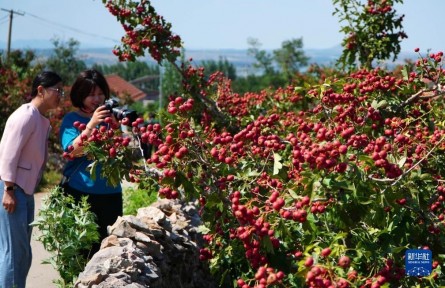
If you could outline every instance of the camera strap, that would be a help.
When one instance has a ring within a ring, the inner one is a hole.
[[[69,183],[71,176],[72,175],[79,169],[82,164],[83,163],[84,163],[86,159],[83,159],[77,166],[71,174],[70,176],[62,175],[62,178],[60,182],[59,186],[62,187],[67,184]]]

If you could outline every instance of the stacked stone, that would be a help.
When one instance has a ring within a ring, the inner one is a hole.
[[[140,208],[136,216],[127,215],[119,218],[113,225],[108,227],[109,236],[102,241],[101,249],[94,255],[76,281],[75,288],[102,288],[109,287],[117,288],[124,287],[129,288],[150,287],[163,288],[180,287],[184,288],[201,287],[211,288],[216,287],[209,272],[207,265],[199,260],[199,248],[202,238],[198,230],[201,220],[193,203],[182,204],[177,201],[162,199],[148,207]]]

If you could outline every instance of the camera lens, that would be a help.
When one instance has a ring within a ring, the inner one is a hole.
[[[124,108],[118,106],[118,102],[113,99],[109,99],[104,102],[105,107],[112,113],[117,120],[121,120],[124,118],[128,118],[130,121],[130,123],[134,122],[138,117],[137,112],[133,110]]]

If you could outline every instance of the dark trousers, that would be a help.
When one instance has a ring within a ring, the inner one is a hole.
[[[108,236],[107,230],[107,226],[114,224],[118,217],[123,215],[123,204],[122,193],[104,194],[89,194],[75,189],[71,187],[67,184],[63,185],[64,192],[71,196],[75,199],[76,203],[80,202],[82,196],[88,196],[88,202],[90,205],[90,211],[94,213],[97,217],[96,222],[98,225],[98,231],[100,235],[100,242],[93,244],[92,250],[89,253],[90,257],[96,253],[100,248],[101,241]]]

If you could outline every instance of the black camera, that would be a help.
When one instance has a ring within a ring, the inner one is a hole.
[[[137,112],[133,110],[120,107],[118,101],[117,101],[113,99],[109,99],[104,102],[105,107],[115,116],[117,120],[121,120],[124,118],[128,118],[130,122],[129,121],[130,124],[134,122],[138,117]]]

